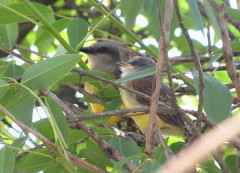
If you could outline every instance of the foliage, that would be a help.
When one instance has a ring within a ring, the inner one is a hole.
[[[121,103],[119,92],[111,88],[106,88],[96,79],[79,75],[72,71],[75,67],[80,67],[85,71],[91,74],[112,80],[108,75],[98,72],[89,70],[86,55],[79,54],[79,49],[84,43],[87,47],[96,41],[93,39],[110,39],[127,44],[133,49],[157,58],[159,48],[158,43],[161,33],[157,10],[158,0],[104,0],[100,2],[93,0],[79,0],[75,1],[67,0],[38,1],[32,2],[25,0],[1,0],[0,5],[0,104],[20,121],[42,134],[47,140],[54,141],[56,148],[63,147],[54,151],[28,132],[24,129],[18,128],[15,123],[0,110],[0,173],[9,173],[13,171],[30,172],[90,172],[73,164],[67,156],[67,151],[91,164],[110,172],[125,172],[123,165],[130,162],[140,168],[142,172],[152,172],[163,165],[166,160],[162,147],[155,147],[153,158],[147,160],[144,151],[145,144],[140,144],[130,138],[126,140],[117,135],[107,124],[108,117],[91,119],[83,121],[97,134],[113,146],[125,158],[120,161],[116,161],[107,154],[108,151],[103,151],[100,144],[90,137],[84,129],[77,129],[75,123],[68,122],[69,112],[63,111],[60,102],[67,103],[70,109],[73,104],[78,109],[76,116],[92,114],[85,104],[96,102],[84,94],[80,95],[66,85],[89,82],[101,90],[94,95],[106,103],[105,111],[118,110]],[[199,2],[195,0],[178,1],[185,26],[188,30],[194,43],[195,48],[199,55],[204,72],[204,86],[203,103],[204,113],[212,120],[218,123],[238,113],[238,109],[233,110],[234,105],[239,105],[236,92],[233,87],[229,89],[232,85],[225,67],[226,63],[222,57],[224,48],[222,47],[221,32],[218,19],[218,12],[213,4],[206,0]],[[179,27],[177,17],[174,10],[170,36],[170,40],[168,48],[176,90],[177,101],[180,106],[192,110],[197,110],[199,87],[198,81],[199,75],[195,68],[187,41]],[[239,157],[233,147],[224,148],[224,160],[229,170],[237,173],[239,162]],[[232,22],[228,23],[231,46],[234,53],[234,61],[239,62],[239,30]],[[219,172],[219,166],[211,156],[203,162],[197,164],[199,172]],[[183,139],[174,137],[166,137],[165,141],[176,154],[183,148]],[[115,81],[120,82],[148,76],[155,73],[155,69],[152,68]],[[232,19],[239,24],[240,9],[234,9],[234,4],[225,5],[225,9]],[[60,101],[52,100],[40,91],[49,90],[55,93]],[[163,19],[166,1],[159,0],[160,12]],[[217,5],[227,1],[217,0]],[[107,7],[111,10],[106,10],[103,6]],[[133,132],[139,134],[138,130]]]

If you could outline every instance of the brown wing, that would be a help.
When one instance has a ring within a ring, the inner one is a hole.
[[[155,81],[153,76],[149,76],[144,78],[138,79],[131,81],[131,88],[141,92],[150,96],[152,96],[155,86]],[[162,113],[158,113],[159,118],[164,122],[172,125],[179,126],[184,126],[184,123],[180,116],[181,115],[177,115]],[[160,101],[165,104],[170,106],[170,101],[171,103],[170,96],[170,89],[168,85],[163,82],[162,81],[160,95],[159,101]],[[136,100],[141,104],[148,106],[150,106],[150,101],[138,96],[136,96]]]

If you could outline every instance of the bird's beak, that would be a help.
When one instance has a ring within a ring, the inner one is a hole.
[[[91,47],[82,47],[78,50],[87,54],[94,54],[94,49]]]
[[[125,62],[117,62],[117,64],[118,64],[122,67],[131,67],[134,66],[130,64]]]

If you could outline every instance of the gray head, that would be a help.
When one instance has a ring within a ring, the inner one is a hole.
[[[80,51],[85,53],[88,55],[91,67],[97,65],[102,65],[106,66],[107,65],[111,65],[116,66],[117,61],[121,61],[121,58],[120,53],[117,46],[113,43],[107,42],[98,42],[96,43],[95,43],[89,47],[84,47],[80,48]]]
[[[93,70],[103,72],[115,78],[119,78],[120,76],[120,72],[119,65],[116,63],[122,60],[121,59],[120,53],[118,47],[114,43],[106,42],[98,42],[88,47],[84,47],[80,48],[80,51],[85,53],[89,56],[88,57],[90,64],[90,69]]]
[[[123,77],[129,74],[146,69],[152,67],[156,66],[156,64],[154,60],[149,58],[137,56],[135,56],[135,57],[126,62],[120,62],[119,65],[120,63],[120,68],[122,72],[121,77]]]

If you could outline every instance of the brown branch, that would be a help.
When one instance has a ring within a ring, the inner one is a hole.
[[[227,13],[223,14],[225,15],[225,20],[226,18],[229,23],[230,23],[240,31],[240,23],[236,20],[232,18],[232,16]],[[220,14],[222,9],[221,5],[220,5],[213,0],[209,0],[209,1],[214,8],[215,8]]]
[[[193,57],[195,65],[197,69],[199,76],[198,80],[199,82],[199,98],[198,109],[198,113],[200,114],[202,113],[203,105],[203,96],[204,86],[203,77],[203,73],[202,69],[201,64],[196,51],[192,40],[188,33],[188,32],[185,26],[184,25],[182,17],[179,9],[177,0],[174,0],[174,3],[175,9],[179,23],[180,26],[186,39],[187,39],[188,44],[191,50],[191,53]],[[198,119],[199,129],[200,127],[200,125],[201,119]]]
[[[38,52],[32,50],[28,48],[21,45],[15,44],[14,46],[17,48],[21,49],[27,52],[29,52],[44,58],[49,58],[49,56],[45,54]]]
[[[160,26],[161,32],[162,42],[160,43],[164,45],[161,46],[163,46],[164,52],[161,53],[164,53],[165,60],[167,65],[167,70],[169,81],[170,87],[171,93],[170,91],[171,97],[171,104],[173,108],[177,107],[175,100],[174,90],[173,85],[171,73],[170,67],[168,54],[167,51],[168,44],[166,40],[165,33],[164,25],[162,21],[161,11],[160,10],[160,4],[158,0],[157,6],[157,10],[158,18]],[[160,140],[162,147],[163,145],[163,150],[167,159],[169,160],[170,159],[175,156],[174,155],[173,151],[169,148],[171,147],[166,146],[161,135],[158,136],[160,136]],[[169,27],[169,31],[170,33],[170,29]]]
[[[41,145],[37,145],[37,146],[28,150],[33,151],[34,151],[44,147],[46,145],[44,144],[39,144]],[[25,151],[27,152],[24,152],[20,154],[15,158],[16,160],[21,158],[30,153],[31,152]]]
[[[170,29],[172,18],[173,4],[172,0],[167,0],[169,1],[166,1],[165,13],[164,24],[162,33],[164,33],[165,37],[165,41],[161,36],[159,43],[159,47],[160,47],[158,55],[156,68],[155,77],[155,83],[156,85],[153,93],[152,96],[150,107],[150,116],[146,133],[146,142],[145,153],[150,157],[152,157],[154,148],[155,140],[155,135],[153,134],[159,134],[160,130],[157,118],[157,112],[158,104],[160,93],[162,77],[163,67],[167,50],[167,46],[169,41]],[[161,135],[159,135],[159,136],[161,140]],[[169,157],[171,156],[166,155]]]
[[[4,47],[0,46],[0,50],[1,50],[6,53],[10,55],[14,56],[24,61],[25,62],[26,62],[30,64],[34,64],[34,62],[29,59],[25,58],[25,57],[14,52]]]
[[[199,77],[198,82],[199,80],[199,98],[198,109],[198,113],[199,115],[202,114],[203,102],[203,93],[204,89],[203,74],[202,67],[195,49],[192,41],[189,35],[187,30],[184,25],[183,22],[178,5],[178,4],[177,0],[174,0],[174,2],[176,13],[178,18],[179,24],[186,38],[192,53],[194,59],[195,65],[198,71]],[[220,158],[218,153],[217,155],[216,151],[214,154],[213,152],[213,156],[220,166],[225,172],[226,173],[230,172],[229,171],[224,162],[221,156]],[[200,115],[197,119],[197,125],[200,130],[201,127],[201,123],[202,119]]]
[[[210,30],[210,25],[211,24],[207,23],[207,33],[208,47],[208,53],[210,57],[212,52],[211,43]],[[201,62],[200,58],[199,56],[199,59]]]
[[[32,134],[37,138],[41,140],[44,144],[50,148],[50,150],[55,150],[56,147],[55,144],[43,136],[38,132],[22,123],[22,122],[15,118],[15,116],[13,115],[6,109],[1,105],[0,106],[0,111],[10,118],[13,122],[14,122],[22,129]],[[69,152],[67,152],[67,154],[72,163],[77,166],[80,167],[87,169],[91,171],[96,172],[106,173],[107,172],[103,170],[81,159],[80,159],[76,156]]]
[[[75,90],[76,91],[80,92],[81,93],[87,97],[91,98],[93,100],[97,103],[103,105],[104,106],[107,104],[105,102],[98,98],[94,95],[86,91],[79,86],[72,84],[64,84],[67,86]]]
[[[223,54],[225,58],[228,75],[232,81],[233,84],[236,90],[238,96],[240,99],[240,81],[238,72],[236,71],[236,67],[234,63],[232,50],[229,39],[228,30],[226,22],[226,13],[224,10],[224,5],[219,6],[220,9],[218,10],[220,11],[219,18],[221,31],[223,46]]]
[[[213,71],[217,70],[218,71],[222,71],[227,70],[227,66],[221,66],[217,67],[205,67],[204,66],[203,71]],[[235,68],[238,69],[240,69],[240,64],[235,64]],[[193,70],[194,70],[194,68],[190,69]]]
[[[124,157],[120,155],[118,151],[114,147],[109,144],[94,131],[88,126],[85,123],[81,122],[77,122],[78,127],[83,130],[100,146],[107,156],[117,161],[123,160],[124,158]],[[51,92],[47,90],[43,90],[45,91],[41,91],[42,94],[50,98],[60,106],[65,113],[69,116],[75,116],[75,113],[64,104],[56,95]],[[128,163],[124,165],[125,168],[131,172],[135,170],[136,171],[137,169],[134,164]]]
[[[194,62],[194,59],[193,61],[192,56],[188,57],[189,56],[181,56],[179,57],[171,57],[170,56],[169,61],[171,65],[175,65],[181,63]],[[210,57],[206,56],[201,56],[203,57],[199,57],[200,62],[205,63],[203,62],[208,62],[210,59]]]
[[[68,119],[68,122],[73,122],[82,121],[90,119],[98,118],[103,117],[113,116],[126,117],[138,116],[140,114],[128,114],[131,113],[136,113],[144,114],[149,113],[150,109],[151,108],[133,108],[131,109],[124,109],[111,111],[105,112],[96,113],[92,114],[77,116],[70,116],[66,119]],[[160,107],[157,112],[160,113],[173,114],[177,112],[174,109],[170,108],[164,108]]]

